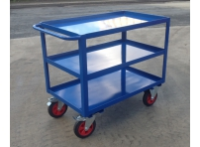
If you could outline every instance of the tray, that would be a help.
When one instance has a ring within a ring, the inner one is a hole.
[[[116,32],[120,32],[123,27],[124,30],[128,30],[127,26],[128,27],[130,27],[129,29],[133,29],[133,27],[137,28],[138,27],[144,27],[149,25],[153,25],[157,23],[164,23],[167,18],[162,16],[156,16],[152,15],[133,12],[125,11],[118,11],[120,12],[116,12],[101,14],[88,16],[73,18],[57,20],[42,22],[36,26],[35,25],[36,30],[39,27],[56,32],[67,35],[69,38],[67,39],[77,39],[81,36],[84,36],[88,38],[96,36],[102,35],[102,33],[109,34]]]

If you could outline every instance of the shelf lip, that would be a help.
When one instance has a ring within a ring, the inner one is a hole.
[[[156,25],[163,23],[165,23],[170,19],[168,18],[163,18],[161,19],[149,22],[147,22],[139,24],[132,25],[118,28],[111,29],[98,32],[91,33],[83,35],[82,36],[82,37],[87,39],[92,38],[103,36],[111,34],[119,33],[122,32],[132,30],[146,27]]]
[[[80,74],[77,73],[73,71],[66,67],[62,66],[59,64],[58,64],[47,58],[46,57],[46,62],[64,71],[69,73],[70,74],[78,78],[80,78]]]
[[[88,80],[89,80],[93,79],[102,75],[105,75],[112,72],[116,71],[120,69],[125,68],[131,65],[131,64],[135,64],[140,62],[143,61],[150,59],[154,57],[159,56],[163,54],[164,54],[164,50],[162,51],[161,51],[158,53],[151,55],[147,55],[149,56],[144,57],[131,61],[130,61],[126,63],[114,66],[100,71],[98,71],[94,73],[88,74]]]
[[[135,64],[139,62],[140,62],[153,58],[164,54],[166,52],[163,50],[161,51],[160,51],[154,54],[143,57],[141,57],[141,58],[126,62],[124,65],[124,67],[129,66],[131,64]]]
[[[85,38],[89,38],[106,35],[107,34],[116,33],[122,31],[126,31],[132,29],[140,28],[148,26],[166,22],[170,18],[163,16],[154,15],[150,14],[141,13],[130,11],[115,11],[117,12],[112,12],[108,13],[98,14],[86,16],[84,16],[73,18],[69,18],[65,19],[55,20],[40,22],[41,25],[45,28],[47,28],[53,31],[61,33],[66,35],[70,35],[68,36],[71,37],[78,35],[75,32],[60,28],[59,27],[62,23],[66,24],[64,26],[76,25],[79,24],[101,20],[107,19],[111,17],[127,16],[133,18],[144,20],[147,20],[148,22],[137,24],[129,25],[125,27],[114,28],[106,30],[89,33],[89,32],[85,34],[78,36]],[[75,23],[78,21],[80,23]]]
[[[67,52],[54,55],[49,56],[47,57],[48,61],[50,58],[52,60],[59,59],[67,57],[72,57],[70,56],[77,55],[79,52],[79,50],[73,50],[75,51],[71,51]]]
[[[73,24],[75,20],[76,21],[80,21],[81,19],[82,23],[87,22],[86,20],[89,19],[93,18],[93,21],[97,20],[101,20],[103,18],[110,18],[108,17],[113,16],[126,15],[124,14],[129,15],[133,15],[133,14],[135,15],[145,17],[143,16],[149,17],[153,17],[159,20],[160,19],[166,18],[166,19],[169,17],[163,16],[150,14],[137,12],[132,11],[128,11],[122,10],[123,11],[118,11],[103,13],[90,15],[80,16],[81,17],[67,18],[63,19],[51,20],[43,22],[40,23],[55,24],[62,23],[64,22],[70,24],[68,23]],[[136,17],[134,18],[138,18],[138,19],[140,18]]]
[[[152,88],[153,87],[157,86],[163,83],[163,80],[161,79],[158,81],[157,81],[154,83],[143,88],[133,92],[117,98],[109,100],[108,101],[103,103],[99,106],[98,106],[95,108],[93,108],[89,109],[88,115],[91,115],[98,112],[99,111],[108,107],[115,104],[120,102],[131,97],[132,96],[147,90]]]
[[[54,91],[63,87],[67,87],[72,86],[76,84],[80,83],[80,79],[76,79],[65,83],[59,84],[61,85],[52,86],[50,89]]]
[[[113,46],[122,44],[124,41],[120,39],[119,40],[113,41],[106,43],[96,45],[88,47],[87,48],[87,53],[99,50],[111,47]],[[125,42],[126,43],[133,46],[138,47],[144,46],[146,47],[141,49],[152,51],[155,50],[153,51],[163,50],[163,48],[158,48],[160,47],[153,46],[146,44],[142,43],[127,39]],[[64,58],[67,57],[65,56],[70,57],[79,53],[79,50],[77,49],[75,50],[59,54],[49,56],[46,58],[53,59]],[[151,48],[151,50],[148,49]]]
[[[127,67],[126,70],[128,70],[128,71],[136,73],[145,77],[153,80],[158,81],[163,78],[157,76],[144,71],[131,67]]]
[[[49,88],[48,93],[49,93],[55,97],[59,100],[63,102],[76,111],[81,114],[82,114],[82,113],[81,109],[80,109],[73,105],[69,102],[67,101],[63,98],[56,94],[55,93],[55,92],[50,89]]]
[[[126,42],[127,44],[132,45],[136,47],[144,49],[144,50],[153,51],[157,52],[158,51],[164,50],[164,48],[162,48],[154,46],[147,44],[146,44],[139,42],[127,39]]]
[[[154,57],[159,56],[165,53],[165,51],[164,49],[149,45],[145,44],[130,40],[123,41],[121,40],[116,40],[118,41],[114,41],[98,45],[88,47],[87,49],[87,53],[94,52],[102,49],[105,50],[110,47],[113,47],[118,45],[122,45],[122,43],[126,43],[128,45],[139,48],[138,50],[144,50],[153,52],[153,54],[147,55],[143,56],[145,57],[139,57],[141,58],[131,60],[124,63],[117,64],[108,68],[107,68],[93,72],[93,73],[88,74],[88,79],[92,79],[101,75],[103,75],[126,67],[132,64],[133,64],[150,59]],[[79,56],[79,50],[74,50],[76,51],[72,51],[47,57],[46,60],[49,63],[71,74],[75,76],[76,77],[80,78],[80,76],[79,72],[74,71],[67,67],[55,62],[55,60],[57,60],[71,57],[75,56]],[[79,66],[79,62],[78,65],[76,66]]]
[[[116,45],[120,45],[123,41],[120,39],[118,40],[113,41],[106,43],[100,44],[88,47],[87,48],[87,53],[88,53],[99,50],[111,47]],[[50,56],[49,56],[46,58],[53,59],[63,58],[67,57],[65,56],[70,57],[79,53],[79,49],[76,49],[76,50],[63,53]]]
[[[133,73],[133,77],[132,78],[136,75],[137,75],[145,79],[151,80],[151,82],[146,82],[149,84],[146,84],[139,89],[134,89],[132,92],[127,89],[126,93],[122,95],[120,94],[113,97],[111,97],[104,101],[99,100],[99,106],[98,103],[88,106],[88,111],[87,115],[90,115],[96,113],[101,110],[106,108],[107,107],[112,105],[125,99],[129,98],[134,95],[149,89],[155,86],[161,85],[164,81],[163,78],[161,78],[143,71],[138,69],[132,68],[127,68],[127,70],[128,72]],[[82,114],[82,108],[79,104],[75,103],[77,100],[81,100],[79,96],[81,95],[75,95],[71,100],[74,100],[74,102],[72,102],[68,99],[64,97],[60,97],[63,95],[64,96],[68,95],[66,92],[68,88],[73,88],[77,89],[77,88],[73,86],[79,86],[80,82],[80,80],[78,79],[72,81],[55,86],[48,89],[48,92],[71,107],[73,109],[81,114]],[[106,80],[106,78],[103,78],[106,75],[103,76],[99,77],[104,79],[102,80]],[[59,96],[59,93],[66,93]],[[71,90],[68,90],[68,92],[71,92]],[[120,91],[116,93],[119,93],[123,91]],[[90,96],[90,100],[92,100],[91,98]],[[98,79],[97,81],[94,82],[98,82]],[[134,83],[135,82],[131,83],[134,84]],[[130,89],[130,84],[129,87]]]

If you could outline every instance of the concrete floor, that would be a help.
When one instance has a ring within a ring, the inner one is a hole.
[[[109,12],[125,10],[150,14],[157,15],[161,15],[166,16],[171,18],[171,25],[174,26],[186,26],[190,25],[190,3],[189,1],[181,2],[177,2],[155,3],[145,3],[146,0],[143,0],[144,3],[136,4],[138,3],[132,3],[128,4],[124,3],[120,3],[110,4],[104,3],[96,5],[86,5],[82,4],[77,6],[71,6],[71,5],[60,7],[48,7],[42,8],[44,7],[35,8],[13,9],[10,10],[10,30],[11,36],[10,34],[11,39],[38,36],[38,32],[32,29],[32,25],[40,22],[43,21],[59,19],[74,17],[77,17],[87,15],[97,14]]]
[[[45,90],[45,84],[43,72],[43,67],[40,42],[40,37],[36,37],[13,39],[11,41],[11,76],[10,74],[11,86],[10,88],[11,94],[10,135],[12,147],[89,147],[177,147],[189,147],[190,143],[190,34],[190,26],[177,26],[172,28],[171,26],[166,83],[159,89],[157,102],[151,107],[147,107],[143,105],[142,100],[143,93],[134,96],[111,107],[107,108],[102,115],[97,115],[96,121],[97,125],[93,134],[88,139],[80,139],[75,136],[73,132],[73,127],[75,122],[71,117],[78,114],[70,108],[62,118],[58,119],[54,119],[48,115],[46,103],[49,96]],[[149,28],[151,29],[138,30],[130,33],[129,37],[133,39],[138,40],[159,46],[163,46],[163,32],[163,28]],[[52,54],[58,51],[61,52],[72,48],[76,48],[75,42],[66,43],[48,36],[48,51]],[[162,65],[161,57],[147,61],[137,65],[137,67],[156,74],[160,74]],[[73,79],[73,77],[52,67],[50,69],[52,72],[51,77],[53,86],[61,82]],[[95,40],[90,40],[89,44],[93,44],[120,37],[116,35],[114,36],[107,36],[107,38],[98,38]]]

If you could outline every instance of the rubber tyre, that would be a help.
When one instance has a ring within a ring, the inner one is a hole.
[[[60,111],[59,109],[58,111],[58,102],[52,102],[50,106],[48,107],[48,111],[49,115],[55,118],[59,118],[63,116],[67,110],[68,108],[68,107],[65,103]]]
[[[146,90],[143,97],[143,101],[144,105],[148,106],[152,106],[155,102],[157,99],[158,95],[157,93],[152,101],[151,96],[150,90],[147,91]]]
[[[85,131],[84,129],[85,125],[85,121],[77,121],[74,126],[74,129],[73,129],[76,136],[83,139],[84,138],[88,137],[92,134],[95,129],[96,125],[96,121],[94,119],[94,121],[90,127],[88,131]]]

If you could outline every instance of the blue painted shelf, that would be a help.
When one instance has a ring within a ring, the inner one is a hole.
[[[93,79],[88,81],[88,98],[89,114],[94,114],[97,110],[102,109],[101,106],[105,107],[120,101],[134,94],[141,92],[141,89],[151,87],[162,81],[162,79],[158,77],[133,68],[129,67],[126,71],[125,77],[123,77],[122,72],[121,70],[116,71],[106,75]],[[53,87],[51,88],[50,93],[55,96],[55,97],[60,99],[73,108],[79,112],[81,112],[82,107],[81,102],[81,88],[79,79],[71,82],[74,82],[72,83],[67,83]],[[125,80],[124,85],[123,84],[123,80]],[[124,91],[122,90],[125,89]]]
[[[122,61],[122,44],[126,45],[125,50],[126,48],[126,62],[125,66],[155,57],[164,54],[164,50],[160,48],[128,40],[124,41],[118,40],[120,41],[116,41],[104,44],[91,47],[87,48],[87,72],[89,75],[102,70],[108,69],[113,67],[117,67],[118,68],[113,70],[121,69]],[[59,67],[65,71],[70,73],[77,77],[80,77],[79,53],[79,51],[78,50],[70,52],[64,53],[57,55],[51,56],[47,58],[47,62],[56,66],[57,67]]]

